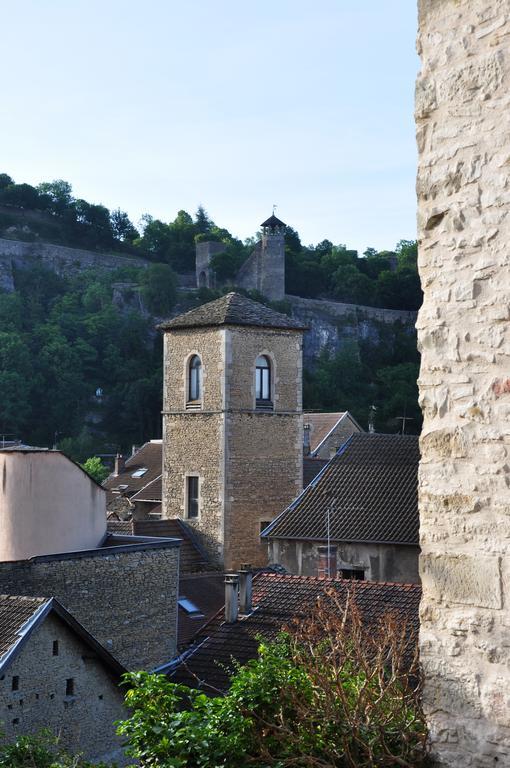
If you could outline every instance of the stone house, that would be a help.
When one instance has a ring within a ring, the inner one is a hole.
[[[262,539],[268,543],[269,562],[282,565],[292,574],[324,577],[340,575],[345,578],[380,581],[418,583],[418,532],[419,528],[417,494],[419,453],[417,436],[354,433],[311,483],[262,533]]]
[[[0,593],[53,597],[59,600],[87,630],[126,667],[149,669],[167,661],[175,653],[180,538],[111,534],[107,531],[105,491],[80,468],[58,451],[16,447],[0,451],[0,474],[4,480],[0,486]]]
[[[163,478],[163,518],[181,517],[195,531],[212,562],[229,569],[244,562],[260,565],[267,563],[267,553],[260,541],[260,532],[302,489],[302,375],[301,364],[303,327],[287,316],[238,294],[230,293],[217,300],[201,306],[161,325],[164,331]]]
[[[198,688],[211,695],[221,694],[228,689],[230,675],[235,671],[236,666],[257,657],[260,636],[267,640],[274,640],[279,632],[295,620],[308,616],[315,606],[318,598],[331,589],[335,591],[340,602],[345,605],[348,597],[356,604],[364,621],[369,624],[389,611],[417,630],[419,622],[418,616],[421,588],[416,584],[384,584],[373,582],[358,582],[353,590],[352,582],[336,578],[317,579],[304,576],[283,575],[272,572],[259,572],[253,576],[251,599],[249,589],[244,588],[253,575],[248,572],[225,575],[225,605],[195,636],[187,650],[167,671],[172,681]]]
[[[120,684],[124,667],[77,622],[59,602],[51,598],[0,595],[0,729],[7,742],[25,734],[34,734],[46,727],[59,737],[61,745],[75,754],[82,753],[89,760],[115,760],[123,763],[121,743],[115,732],[114,722],[126,716]]]
[[[364,431],[349,411],[332,413],[320,413],[316,412],[304,413],[303,420],[303,445],[304,455],[309,457],[330,460],[351,435],[356,432]]]

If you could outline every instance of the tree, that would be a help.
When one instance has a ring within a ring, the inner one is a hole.
[[[1,190],[9,186],[14,184],[13,180],[8,174],[4,173],[0,173],[0,190]]]
[[[31,209],[39,208],[40,198],[38,190],[34,187],[28,184],[10,184],[0,190],[0,204],[5,204],[22,208]]]
[[[149,310],[155,314],[161,316],[169,313],[175,304],[177,296],[177,281],[176,276],[172,269],[167,265],[163,264],[154,264],[142,271],[141,276],[141,290],[142,296]]]
[[[84,463],[80,465],[84,471],[94,479],[98,484],[102,484],[103,482],[108,476],[110,474],[108,469],[99,457],[95,456],[87,459]]]
[[[120,725],[119,732],[129,740],[128,753],[144,767],[169,766],[176,768],[241,768],[248,765],[254,768],[374,768],[393,765],[410,768],[423,765],[426,757],[427,731],[420,704],[421,692],[416,630],[387,613],[365,624],[356,606],[354,589],[343,604],[332,589],[308,618],[297,622],[274,642],[261,641],[258,658],[237,669],[231,680],[229,691],[223,697],[211,698],[199,691],[169,682],[165,676],[138,672],[126,676],[130,686],[125,700],[132,715]]]
[[[50,182],[43,182],[39,184],[37,188],[38,192],[48,200],[48,209],[53,213],[57,215],[61,215],[73,205],[72,187],[70,183],[61,179]]]
[[[126,242],[131,244],[139,237],[139,233],[130,220],[127,213],[120,210],[120,207],[110,213],[110,222],[114,238],[121,242]]]
[[[11,743],[0,743],[0,768],[108,768],[107,764],[92,764],[82,759],[81,755],[72,755],[59,747],[59,738],[46,729],[37,734],[29,735],[20,735]]]
[[[199,205],[195,215],[195,220],[194,224],[196,233],[199,234],[203,234],[209,232],[214,225],[214,223],[209,217],[205,209],[202,205]]]

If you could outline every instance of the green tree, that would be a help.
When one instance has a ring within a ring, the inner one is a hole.
[[[164,264],[154,264],[142,271],[141,278],[141,290],[142,296],[149,310],[156,315],[161,316],[169,313],[173,308],[175,304],[177,296],[177,279],[175,274],[169,266]]]
[[[103,482],[108,476],[110,474],[108,469],[99,457],[95,456],[87,459],[84,463],[80,465],[88,475],[94,479],[98,484],[102,484]]]
[[[53,213],[57,215],[61,215],[73,205],[72,187],[70,183],[61,179],[50,182],[44,182],[39,184],[37,189],[40,194],[48,200],[48,209]]]
[[[132,244],[139,236],[139,233],[130,220],[127,213],[118,208],[110,213],[110,221],[113,235],[116,240]]]

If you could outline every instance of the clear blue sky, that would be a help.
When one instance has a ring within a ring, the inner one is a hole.
[[[181,207],[193,213],[201,202],[215,221],[243,238],[253,234],[276,202],[278,215],[298,230],[305,244],[327,238],[362,250],[368,245],[381,249],[393,247],[398,239],[415,237],[415,146],[413,120],[413,91],[418,62],[415,52],[416,6],[414,0],[155,0],[26,0],[19,2],[0,0],[2,22],[0,140],[0,170],[30,184],[62,177],[72,183],[75,196],[127,210],[135,224],[144,211],[168,222]]]

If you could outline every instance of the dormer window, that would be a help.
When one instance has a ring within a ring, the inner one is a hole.
[[[256,408],[271,410],[272,408],[271,393],[271,369],[270,362],[267,356],[261,355],[256,359],[256,379],[255,383],[256,395]]]
[[[197,355],[193,355],[189,361],[188,376],[188,388],[187,407],[192,409],[201,407],[202,395],[202,365],[200,357]]]

